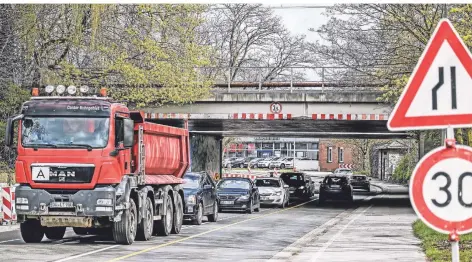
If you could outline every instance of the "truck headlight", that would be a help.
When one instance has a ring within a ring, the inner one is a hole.
[[[188,200],[188,204],[196,204],[196,199],[195,195],[191,195],[189,196],[187,202]]]
[[[98,205],[111,206],[112,204],[112,199],[97,199],[97,200],[96,204]]]
[[[28,200],[27,198],[19,197],[20,198],[16,198],[16,204],[28,204]]]
[[[240,200],[244,201],[249,199],[249,195],[242,195],[241,198],[240,196],[238,200]]]

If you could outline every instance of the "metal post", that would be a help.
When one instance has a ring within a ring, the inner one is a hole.
[[[259,70],[259,93],[261,91],[262,85],[262,74]]]
[[[290,78],[290,91],[292,94],[293,90],[293,68],[294,67],[290,68],[290,73],[291,71]]]
[[[452,262],[458,262],[460,261],[459,250],[459,241],[453,241],[451,242],[452,254]]]
[[[323,67],[322,69],[322,92],[324,92],[324,73],[325,69]]]
[[[233,68],[229,67],[228,72],[228,92],[231,92],[231,79],[232,69]]]

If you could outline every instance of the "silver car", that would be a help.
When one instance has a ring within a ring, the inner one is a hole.
[[[261,204],[264,205],[274,205],[279,207],[284,208],[289,204],[289,199],[290,195],[289,190],[289,186],[284,183],[282,179],[278,178],[268,177],[258,178],[254,181],[259,191]]]
[[[282,169],[287,168],[293,168],[293,157],[288,157],[284,158],[281,158],[270,162],[269,167],[270,168],[278,168]]]

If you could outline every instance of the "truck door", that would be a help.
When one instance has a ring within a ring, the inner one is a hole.
[[[124,122],[122,117],[115,117],[115,147],[118,148],[123,148],[124,136]],[[123,174],[130,173],[130,161],[131,157],[130,154],[130,150],[119,150],[119,152],[117,158],[120,168],[121,173]]]

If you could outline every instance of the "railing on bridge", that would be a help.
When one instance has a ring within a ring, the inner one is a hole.
[[[202,74],[211,76],[215,78],[214,92],[225,92],[284,91],[296,92],[299,91],[342,91],[380,91],[380,88],[387,83],[384,81],[375,81],[375,70],[380,70],[379,68],[369,67],[365,70],[355,70],[345,67],[332,67],[328,66],[324,67],[299,66],[285,67],[270,67],[249,66],[245,67],[201,67],[199,69]]]

